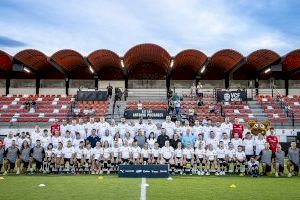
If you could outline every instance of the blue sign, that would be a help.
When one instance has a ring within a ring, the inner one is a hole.
[[[119,169],[118,174],[119,177],[133,177],[140,178],[144,177],[146,178],[150,177],[157,178],[165,178],[169,177],[168,169],[168,165],[156,165],[151,164],[147,165],[119,165]]]

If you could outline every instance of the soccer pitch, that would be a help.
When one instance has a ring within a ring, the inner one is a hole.
[[[169,180],[160,178],[147,178],[146,182],[149,186],[146,187],[146,199],[173,199],[171,200],[195,199],[253,199],[257,200],[262,199],[300,199],[300,177],[286,178],[262,177],[257,178],[233,176],[231,177],[216,177],[212,176],[208,177],[188,176],[172,176],[173,180]],[[7,176],[0,180],[0,191],[1,199],[6,200],[11,200],[21,199],[19,200],[52,199],[62,200],[70,199],[74,200],[91,199],[127,199],[129,200],[140,199],[141,195],[141,178],[119,178],[115,175],[105,176],[99,179],[99,176],[88,175],[62,176],[48,175],[50,176]],[[228,188],[232,184],[236,185],[236,188]],[[45,184],[45,187],[39,187],[39,184]]]

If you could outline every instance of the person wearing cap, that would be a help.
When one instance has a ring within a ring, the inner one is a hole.
[[[18,166],[20,152],[18,148],[17,147],[16,140],[14,139],[12,139],[11,144],[6,150],[4,154],[4,171],[3,175],[7,175],[9,171],[12,174],[14,169],[15,167],[16,162]],[[17,170],[16,174],[19,174],[20,172],[20,168],[17,168]]]

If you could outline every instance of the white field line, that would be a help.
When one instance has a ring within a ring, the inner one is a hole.
[[[140,200],[146,200],[146,178],[142,178],[141,183],[141,189],[140,196]]]

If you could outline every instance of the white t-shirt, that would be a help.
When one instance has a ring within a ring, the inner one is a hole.
[[[196,148],[195,150],[195,154],[196,156],[197,154],[198,158],[203,159],[205,157],[206,153],[206,152],[205,148],[199,149],[200,148]]]
[[[100,146],[99,148],[95,147],[93,149],[93,153],[94,159],[100,160],[101,155],[103,155],[103,150]]]
[[[69,140],[72,142],[70,143],[73,143],[73,139],[71,137],[67,138],[66,137],[62,137],[63,148],[64,147],[66,147]]]
[[[266,142],[265,138],[261,139],[263,140],[255,139],[254,143],[255,149],[255,154],[257,155],[261,154],[260,153],[264,148],[264,146]]]
[[[203,140],[201,141],[197,139],[195,142],[195,143],[194,147],[197,148],[199,147],[199,143],[201,143],[203,148],[204,147],[206,146],[206,142]]]
[[[236,158],[239,160],[243,160],[245,157],[246,156],[244,151],[240,152],[236,151]]]
[[[98,136],[101,137],[104,135],[105,130],[109,129],[107,130],[109,130],[110,126],[109,123],[105,122],[99,122],[97,123],[98,129]]]
[[[53,148],[52,150],[46,150],[45,153],[45,157],[47,158],[51,158],[53,156],[54,152]]]
[[[64,137],[67,130],[71,131],[70,130],[70,125],[66,124],[68,125],[62,125],[64,124],[60,125],[60,132],[62,137]]]
[[[182,158],[183,154],[183,150],[182,149],[178,149],[178,148],[174,150],[175,157],[178,158]]]
[[[81,141],[84,142],[84,139],[80,138],[81,139],[76,139],[76,137],[73,141],[73,145],[76,149],[78,147]]]
[[[48,144],[51,142],[51,137],[49,136],[44,137],[44,136],[40,138],[41,144],[41,146],[45,149],[47,149]]]
[[[192,129],[192,133],[196,136],[197,136],[201,133],[203,132],[203,127],[199,125],[200,126],[193,126]]]
[[[103,148],[103,158],[105,159],[109,159],[111,155],[111,148]]]
[[[153,149],[154,147],[154,145],[157,140],[155,139],[147,139],[147,142],[149,146],[149,149]]]
[[[189,148],[184,148],[183,151],[183,155],[184,155],[186,159],[192,159],[194,154],[194,149],[193,148],[187,149]]]
[[[249,139],[244,139],[243,141],[243,145],[245,148],[245,154],[248,155],[254,155],[254,148],[253,150],[254,145],[254,141],[252,139],[248,140]]]
[[[146,149],[142,148],[141,151],[141,156],[144,158],[149,158],[150,154],[151,154],[151,150],[150,149]]]
[[[159,157],[160,149],[154,149],[153,147],[151,154],[152,152],[153,157],[158,158]]]
[[[120,148],[121,156],[122,159],[129,159],[130,157],[131,148],[128,146],[126,147],[124,146]]]
[[[236,150],[234,149],[227,149],[226,153],[230,159],[233,159],[236,155]]]
[[[57,158],[61,158],[63,154],[63,149],[58,150],[60,149],[54,149],[53,151]]]
[[[134,159],[138,159],[141,152],[141,148],[137,146],[138,147],[132,147],[131,150],[132,155]]]
[[[87,130],[86,137],[88,137],[93,133],[91,133],[94,128],[97,132],[98,128],[97,123],[96,122],[90,123],[92,122],[88,122],[85,126],[85,127]]]
[[[93,149],[91,148],[89,149],[85,148],[84,150],[84,154],[86,159],[92,159],[93,153]]]
[[[216,152],[217,154],[217,158],[220,159],[225,159],[226,153],[226,149],[224,148],[220,149],[222,148],[217,148]]]
[[[242,139],[238,138],[239,139],[232,138],[231,141],[232,145],[233,143],[233,148],[237,151],[239,145],[243,145],[243,143]]]
[[[77,130],[80,134],[81,138],[86,138],[86,124],[77,124]]]
[[[222,134],[224,131],[222,127],[221,126],[219,127],[214,127],[215,137],[220,140],[222,136]]]
[[[77,147],[76,149],[75,147],[76,158],[78,159],[82,159],[84,155],[84,150],[86,149]]]
[[[106,140],[108,143],[110,147],[112,144],[113,139],[112,136],[109,135],[109,136],[102,135],[104,136],[101,138],[101,142],[104,143]]]
[[[67,147],[63,148],[64,159],[65,158],[70,159],[75,152],[74,148],[72,147]]]
[[[224,122],[221,124],[222,129],[226,132],[228,137],[230,137],[231,132],[233,128],[233,127],[232,123],[229,122],[228,124]]]
[[[117,127],[120,134],[120,137],[123,139],[124,138],[126,133],[128,129],[128,124],[126,123],[122,124],[124,123],[119,123]]]
[[[208,139],[207,139],[206,143],[207,145],[212,144],[213,148],[213,149],[217,149],[219,142],[220,141],[216,138],[210,138]]]
[[[112,150],[111,151],[114,158],[118,158],[119,157],[120,149],[122,148],[118,147],[119,148],[114,147],[110,149]]]
[[[133,141],[133,139],[131,138],[126,139],[128,138],[124,138],[123,141],[124,144],[126,140],[128,144],[128,146],[130,146],[131,148]]]
[[[164,159],[170,159],[172,156],[174,152],[174,151],[173,147],[169,146],[171,147],[167,147],[165,146],[161,148],[161,154]]]
[[[217,154],[215,150],[209,150],[209,148],[206,152],[206,156],[209,161],[213,161],[215,158],[215,157]]]
[[[166,133],[171,139],[172,137],[174,132],[173,132],[175,128],[175,123],[173,122],[168,122],[170,123],[164,122],[162,124],[162,128],[165,128],[166,129]]]
[[[53,145],[54,150],[55,149],[58,147],[58,143],[61,142],[62,142],[62,138],[60,136],[58,137],[52,136],[51,141]]]

